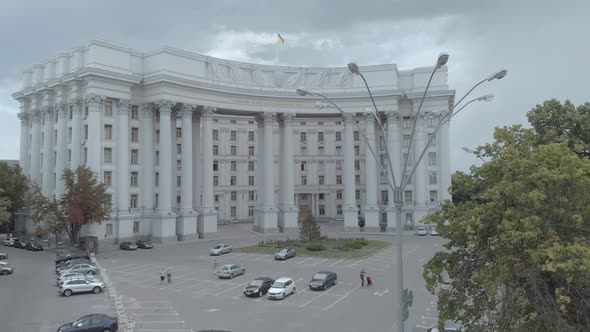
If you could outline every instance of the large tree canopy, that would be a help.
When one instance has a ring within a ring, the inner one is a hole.
[[[478,148],[477,153],[489,159],[483,166],[471,168],[470,174],[460,174],[453,178],[461,181],[459,186],[453,186],[453,195],[460,194],[461,199],[443,204],[440,211],[430,216],[429,221],[437,223],[438,232],[449,241],[443,246],[448,250],[437,253],[425,266],[424,275],[429,291],[438,295],[439,317],[441,322],[448,320],[460,321],[472,330],[495,331],[578,331],[590,326],[590,184],[590,159],[582,158],[571,149],[567,138],[558,143],[539,144],[542,140],[535,130],[514,126],[496,129],[494,142]]]
[[[25,206],[25,196],[28,189],[28,181],[22,170],[19,166],[11,167],[5,162],[0,162],[0,190],[0,199],[7,201],[4,205],[6,213],[7,211],[9,217],[21,208]],[[0,224],[8,219],[0,218]]]

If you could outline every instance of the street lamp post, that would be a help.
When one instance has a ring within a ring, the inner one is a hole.
[[[388,159],[389,172],[385,171],[379,158],[368,141],[364,130],[358,125],[356,121],[353,121],[364,141],[379,168],[380,172],[390,174],[386,178],[388,184],[394,195],[394,203],[396,211],[396,237],[394,243],[394,247],[395,261],[397,265],[394,292],[394,307],[395,331],[400,332],[404,332],[404,315],[406,300],[404,299],[403,278],[403,248],[402,225],[401,221],[402,217],[403,201],[402,193],[422,159],[430,144],[443,124],[448,121],[468,105],[476,101],[491,101],[494,95],[487,95],[471,100],[453,113],[454,109],[478,86],[486,81],[490,81],[494,79],[500,79],[506,76],[507,70],[502,70],[497,72],[478,83],[473,87],[448,111],[444,113],[409,174],[406,176],[405,169],[408,163],[406,158],[404,162],[404,169],[400,183],[398,185],[393,172],[393,165],[387,144],[388,139],[381,121],[377,107],[369,87],[364,77],[356,64],[350,63],[348,66],[349,70],[354,74],[360,75],[368,91],[371,100],[375,109],[374,115],[385,139],[386,155]],[[444,65],[448,60],[448,54],[444,53],[439,56],[436,65],[431,75],[414,118],[411,139],[409,144],[411,148],[417,121],[419,113],[427,93],[430,83],[437,69]],[[329,98],[322,94],[301,88],[296,90],[300,96],[311,95],[317,96],[327,101],[330,105],[341,113],[344,117],[351,118],[352,116],[344,111]],[[315,104],[324,109],[327,106],[320,104]]]

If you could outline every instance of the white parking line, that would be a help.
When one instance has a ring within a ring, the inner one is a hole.
[[[304,260],[296,263],[297,264],[301,264],[313,259],[314,258],[308,258]]]
[[[347,293],[336,301],[329,306],[324,308],[321,309],[323,310],[328,310],[336,304],[351,294],[355,291],[361,287],[359,286],[358,286],[354,288],[354,289]]]
[[[252,261],[256,261],[261,260],[261,259],[270,257],[271,256],[260,255],[260,257],[258,257]]]
[[[328,259],[324,259],[318,262],[314,262],[313,264],[306,264],[309,265],[319,265],[327,261],[328,261]]]
[[[343,260],[340,260],[336,262],[329,265],[331,267],[336,265],[340,263],[341,262],[343,262]]]
[[[322,291],[320,295],[312,299],[307,302],[300,305],[298,306],[300,307],[304,307],[308,304],[321,297],[326,295],[332,290],[336,287],[334,286],[329,289],[329,290],[323,292]]]
[[[146,329],[140,328],[142,329],[137,329],[138,332],[144,331],[145,332],[164,332],[162,331],[169,332],[195,332],[191,329],[192,330],[175,330],[167,329],[163,330],[159,329]]]
[[[160,314],[148,313],[144,313],[146,314],[132,314],[135,316],[177,316],[180,314],[176,313]]]
[[[162,323],[180,323],[184,324],[184,321],[140,321],[143,323],[159,323],[157,324]],[[167,329],[166,331],[168,331]]]
[[[232,290],[240,287],[243,287],[250,283],[251,282],[247,282],[245,283],[239,284],[233,287],[227,289],[223,291],[219,292],[215,294],[217,296]]]
[[[357,260],[357,261],[347,266],[347,267],[351,267],[361,262],[363,260]]]

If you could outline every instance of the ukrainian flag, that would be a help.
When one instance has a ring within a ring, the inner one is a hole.
[[[284,45],[285,41],[279,33],[277,33],[277,38],[278,42]]]

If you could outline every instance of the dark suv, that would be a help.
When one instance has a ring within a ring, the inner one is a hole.
[[[73,252],[68,252],[57,256],[55,260],[56,265],[69,260],[77,258],[84,258],[88,259],[90,258],[86,252],[82,251],[71,251]]]
[[[26,241],[22,239],[17,239],[19,238],[15,239],[14,240],[14,248],[19,248],[24,249],[26,244]]]
[[[41,251],[43,250],[43,246],[39,243],[34,241],[30,241],[26,243],[25,248],[26,249],[32,251]]]
[[[91,315],[84,316],[73,322],[68,323],[61,326],[56,330],[59,332],[102,332],[104,331],[117,332],[119,326],[117,318],[102,314],[93,314]]]

